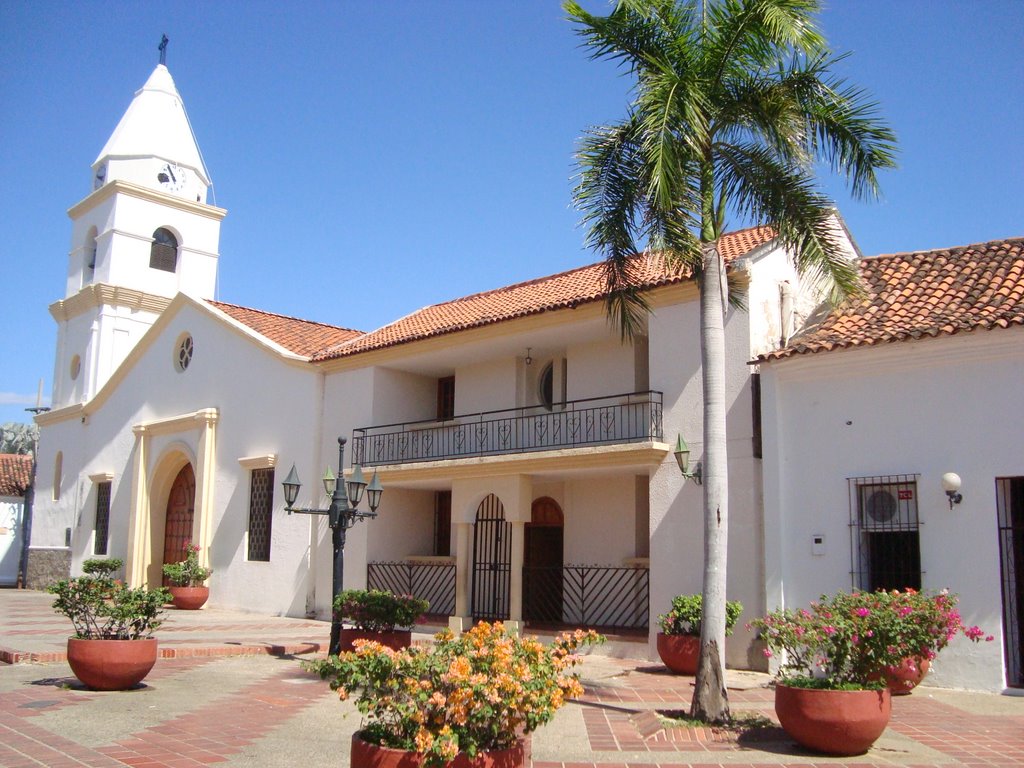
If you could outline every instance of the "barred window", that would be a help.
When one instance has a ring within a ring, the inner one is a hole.
[[[274,468],[251,469],[250,481],[248,548],[248,561],[270,561],[274,472]]]
[[[868,591],[914,588],[920,590],[922,581],[917,492],[917,474],[849,478],[851,547],[853,586]]]
[[[162,227],[154,231],[150,257],[150,268],[171,272],[175,272],[178,252],[178,240],[171,231]]]
[[[108,555],[109,518],[112,482],[99,482],[96,486],[97,493],[94,538],[94,555]]]

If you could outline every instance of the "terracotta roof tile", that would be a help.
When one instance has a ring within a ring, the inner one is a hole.
[[[338,358],[554,310],[566,308],[603,299],[607,296],[604,261],[572,270],[427,307],[361,337],[325,348],[313,357],[316,361]],[[691,278],[690,270],[668,266],[662,259],[637,255],[631,267],[638,285],[645,289],[681,282]],[[774,239],[774,231],[767,227],[755,227],[723,235],[720,246],[727,261],[731,261]]]
[[[22,497],[31,483],[32,459],[31,455],[0,454],[0,496],[15,497]]]
[[[842,305],[828,315],[823,322],[794,338],[787,347],[760,357],[762,361],[846,348],[959,333],[969,331],[1024,325],[1024,238],[1014,238],[948,249],[869,257],[859,261],[860,273],[867,290],[865,297]]]
[[[266,312],[211,300],[209,304],[268,339],[296,354],[306,357],[312,357],[320,350],[340,344],[363,335],[362,332]]]

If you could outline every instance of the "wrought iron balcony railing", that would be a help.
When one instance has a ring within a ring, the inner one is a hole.
[[[353,431],[353,462],[367,466],[409,463],[610,444],[640,442],[662,439],[662,392],[648,391],[556,403],[550,408],[537,406],[460,415],[448,420],[429,420],[360,428]]]

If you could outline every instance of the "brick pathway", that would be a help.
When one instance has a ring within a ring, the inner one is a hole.
[[[60,768],[64,766],[179,768],[216,764],[230,768],[275,768],[348,764],[349,740],[361,721],[349,701],[341,704],[324,683],[304,672],[288,651],[313,651],[326,643],[326,622],[271,618],[224,611],[175,612],[158,632],[164,652],[142,687],[127,692],[93,693],[76,682],[62,657],[67,621],[51,612],[48,595],[0,590],[0,644],[14,664],[0,664],[0,768]],[[568,705],[531,739],[532,768],[680,768],[684,766],[895,766],[909,768],[957,766],[990,767],[1024,765],[1024,698],[923,688],[894,700],[891,725],[867,756],[830,759],[801,750],[775,724],[739,735],[715,729],[665,725],[656,712],[685,710],[692,695],[692,678],[671,675],[659,664],[592,655],[579,668],[587,692],[582,700]],[[729,671],[731,710],[760,715],[774,722],[773,693],[763,676]]]
[[[686,710],[692,695],[692,678],[672,675],[659,665],[607,659],[596,662],[606,668],[598,680],[589,682],[579,706],[593,760],[534,760],[533,768],[654,768],[658,766],[812,766],[824,765],[877,766],[1024,766],[1024,698],[922,688],[910,695],[893,698],[893,717],[886,733],[867,755],[854,758],[827,758],[804,750],[791,741],[777,723],[773,709],[774,691],[750,679],[729,690],[732,713],[748,713],[772,720],[772,725],[739,735],[719,729],[666,725],[657,713]]]

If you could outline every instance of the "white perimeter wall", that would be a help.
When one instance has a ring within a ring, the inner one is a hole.
[[[995,478],[1024,475],[1024,412],[1019,403],[1024,376],[1024,330],[1015,329],[982,331],[947,338],[897,343],[871,349],[833,352],[762,366],[765,419],[765,481],[767,585],[770,606],[800,607],[822,594],[852,588],[847,478],[881,475],[918,474],[922,582],[925,589],[948,589],[959,594],[964,621],[995,635],[995,642],[975,645],[959,638],[939,655],[926,682],[934,685],[999,690],[1003,685],[1000,579]],[[939,479],[950,470],[962,477],[963,502],[951,510]],[[811,535],[825,535],[826,553],[817,557],[811,554]]]

